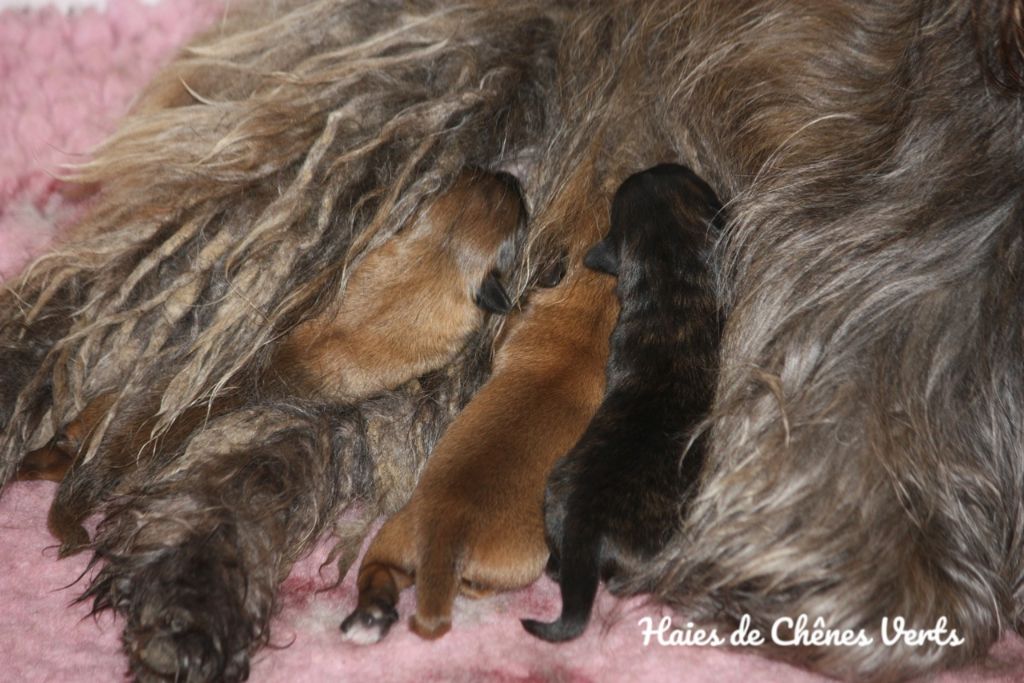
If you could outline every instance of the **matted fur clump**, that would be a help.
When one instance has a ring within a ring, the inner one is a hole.
[[[894,679],[978,659],[1005,628],[1021,629],[1024,571],[1024,206],[1024,110],[1020,101],[1022,7],[1014,0],[599,0],[563,2],[317,2],[293,7],[271,3],[207,36],[169,68],[80,177],[103,188],[94,210],[67,245],[36,263],[0,302],[0,483],[9,479],[24,454],[103,391],[118,391],[111,422],[157,386],[161,427],[217,395],[259,397],[258,368],[279,336],[343,290],[349,269],[467,166],[510,170],[520,176],[531,213],[531,250],[518,289],[572,237],[559,232],[583,212],[601,213],[622,178],[664,160],[685,163],[707,178],[729,210],[715,265],[726,323],[706,469],[689,514],[669,548],[634,583],[704,619],[732,623],[745,613],[764,631],[779,617],[821,616],[832,629],[865,630],[876,646],[785,648],[774,653],[836,676]],[[119,536],[127,511],[205,495],[187,469],[207,466],[196,456],[176,480],[164,470],[106,513],[107,539]],[[880,645],[880,620],[897,616],[928,629],[944,616],[966,641],[961,647]],[[115,541],[110,572],[146,564],[141,555],[118,561]],[[130,633],[145,621],[144,607],[127,601]],[[146,664],[159,676],[165,650],[157,648]],[[198,425],[192,443],[217,426],[219,418]],[[303,547],[281,526],[287,549]],[[224,663],[243,645],[225,646]],[[182,550],[182,562],[205,561]]]
[[[143,680],[184,675],[189,680],[240,680],[248,674],[248,655],[268,641],[277,590],[296,560],[305,554],[326,530],[337,540],[333,555],[343,578],[372,522],[381,514],[391,515],[407,501],[427,457],[445,428],[489,374],[491,334],[479,334],[447,369],[428,374],[389,394],[366,400],[355,407],[333,407],[298,401],[265,401],[209,421],[171,462],[146,461],[109,496],[93,546],[101,570],[92,577],[83,599],[93,599],[93,610],[115,607],[128,618],[123,639],[134,677]]]

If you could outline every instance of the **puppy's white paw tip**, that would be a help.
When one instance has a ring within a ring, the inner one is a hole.
[[[342,638],[346,641],[358,645],[367,645],[379,642],[383,636],[383,632],[379,625],[368,626],[358,622],[349,625],[347,629],[342,628]]]

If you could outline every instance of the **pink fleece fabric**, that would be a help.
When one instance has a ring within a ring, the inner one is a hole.
[[[151,7],[132,0],[110,0],[105,12],[89,9],[68,14],[53,8],[0,11],[0,245],[0,279],[15,274],[26,261],[53,240],[55,229],[73,215],[56,193],[61,166],[83,161],[92,147],[101,141],[160,63],[199,27],[212,23],[222,5],[214,0],[168,0]]]
[[[641,600],[620,602],[601,592],[595,622],[581,640],[556,647],[534,639],[521,630],[520,617],[554,618],[559,607],[557,586],[544,577],[529,589],[475,601],[461,598],[456,603],[453,631],[437,642],[422,642],[405,626],[414,604],[414,591],[406,592],[399,606],[402,619],[382,643],[366,647],[344,643],[337,626],[354,604],[354,571],[339,586],[324,591],[335,579],[330,571],[318,571],[326,552],[323,546],[296,567],[282,589],[281,610],[272,625],[272,646],[257,654],[250,680],[270,682],[355,680],[411,682],[612,681],[712,681],[719,683],[766,681],[818,683],[827,679],[757,656],[755,651],[729,651],[722,648],[645,646],[639,619],[660,614]],[[105,12],[91,10],[65,15],[53,9],[0,11],[0,281],[17,273],[31,256],[40,253],[75,213],[75,205],[61,196],[54,176],[62,164],[76,162],[106,134],[156,67],[196,28],[215,20],[220,6],[215,0],[166,0],[152,7],[130,0],[111,0]],[[124,679],[126,666],[118,640],[123,621],[108,614],[89,619],[87,605],[71,604],[81,590],[88,557],[81,556],[58,562],[53,542],[45,527],[46,510],[55,488],[50,482],[14,483],[0,496],[0,594],[4,599],[0,620],[0,679],[15,681],[111,681]],[[993,650],[999,669],[963,671],[938,677],[941,682],[1024,681],[1024,642],[1009,635]]]

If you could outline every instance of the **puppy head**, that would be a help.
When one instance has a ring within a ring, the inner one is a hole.
[[[512,307],[512,302],[501,280],[501,272],[496,269],[491,271],[483,281],[477,291],[474,299],[476,304],[484,311],[501,315],[508,313]]]
[[[633,245],[650,240],[648,246],[657,242],[667,225],[721,228],[722,206],[717,196],[707,183],[688,168],[674,164],[663,164],[631,176],[620,186],[613,200],[610,230],[606,237],[589,250],[584,261],[589,268],[615,276],[619,275],[621,263]]]
[[[444,240],[445,248],[453,254],[473,301],[482,309],[491,313],[504,314],[511,309],[513,303],[504,283],[515,262],[515,257],[525,237],[526,213],[518,182],[511,174],[477,171],[465,171],[456,181],[451,190],[438,200],[431,211],[446,224]]]
[[[619,273],[619,246],[620,240],[613,229],[607,236],[592,247],[585,255],[584,263],[588,268],[617,277]]]

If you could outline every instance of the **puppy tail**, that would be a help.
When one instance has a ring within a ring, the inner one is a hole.
[[[600,578],[600,563],[602,538],[592,523],[578,521],[580,515],[570,515],[566,520],[566,531],[562,544],[559,577],[562,600],[562,612],[555,622],[545,623],[527,619],[522,620],[524,628],[533,635],[549,642],[560,642],[574,639],[583,633],[589,621]],[[589,529],[578,528],[584,523]]]
[[[421,547],[420,562],[415,578],[417,593],[417,611],[410,621],[410,629],[422,638],[433,640],[441,637],[451,629],[452,606],[461,584],[461,555],[463,551],[462,534],[442,532],[431,537],[430,542]]]

